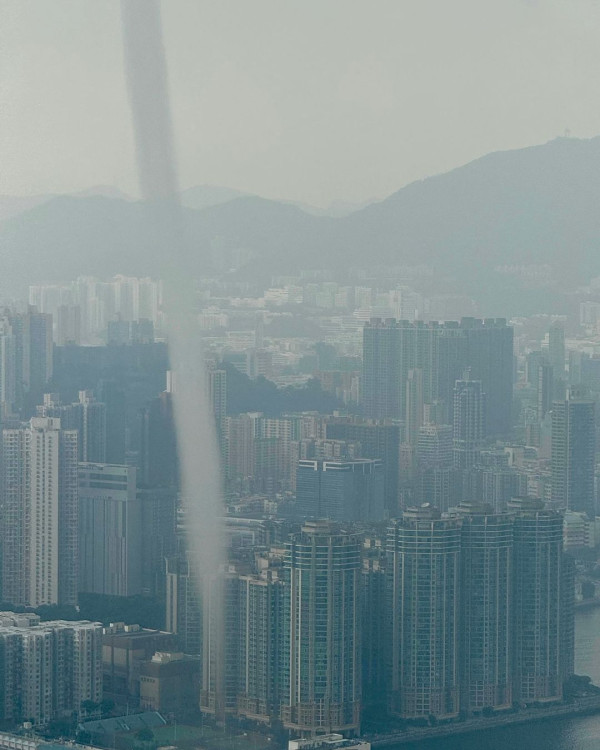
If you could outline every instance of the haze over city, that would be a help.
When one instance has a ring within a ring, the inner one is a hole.
[[[504,3],[463,0],[453,3],[378,0],[374,4],[339,0],[281,3],[269,0],[218,3],[170,0],[163,7],[182,186],[220,185],[268,197],[325,206],[335,199],[361,203],[388,195],[409,182],[456,167],[488,152],[540,144],[565,133],[584,138],[600,134],[600,116],[596,103],[600,72],[600,8],[590,0],[508,0]],[[0,193],[12,195],[81,191],[96,185],[111,185],[135,196],[137,189],[123,75],[119,5],[116,0],[1,0],[2,26],[0,33],[1,159]]]
[[[490,750],[596,750],[600,741],[600,113],[600,5],[590,0],[532,0],[432,2],[328,0],[288,3],[272,0],[0,0],[0,750]]]

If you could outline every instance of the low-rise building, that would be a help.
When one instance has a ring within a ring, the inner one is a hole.
[[[166,651],[177,650],[177,636],[172,633],[156,630],[142,628],[138,625],[126,625],[122,623],[112,623],[109,627],[103,628],[102,643],[102,663],[103,681],[105,697],[112,699],[118,704],[127,704],[131,707],[138,704],[140,696],[140,672],[142,662],[149,661],[157,651]]]
[[[187,656],[180,652],[156,652],[150,661],[142,662],[140,669],[140,705],[142,709],[160,711],[164,713],[178,713],[182,711],[197,709],[199,701],[200,687],[200,659]]]

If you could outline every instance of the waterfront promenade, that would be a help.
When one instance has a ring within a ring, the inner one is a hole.
[[[476,717],[456,722],[429,727],[410,727],[405,730],[386,734],[373,734],[365,737],[371,744],[373,748],[380,748],[412,743],[428,739],[434,739],[470,733],[505,726],[532,723],[548,719],[600,713],[600,694],[576,699],[569,703],[526,709],[522,709],[515,713],[504,713],[488,717]]]

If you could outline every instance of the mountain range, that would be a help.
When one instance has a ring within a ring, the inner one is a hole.
[[[384,276],[386,267],[427,266],[431,271],[426,292],[471,295],[483,314],[514,315],[556,307],[563,294],[600,274],[600,137],[589,139],[560,138],[543,145],[489,154],[454,170],[409,184],[384,200],[342,216],[315,215],[294,205],[204,186],[186,191],[182,196],[192,269],[198,275],[226,274],[268,284],[272,274],[293,274],[303,269],[331,269],[341,277],[349,266]],[[5,208],[0,197],[0,291],[16,297],[28,283],[66,281],[81,274],[105,277],[116,273],[159,274],[169,248],[159,247],[144,204],[106,190],[101,194],[53,197]]]

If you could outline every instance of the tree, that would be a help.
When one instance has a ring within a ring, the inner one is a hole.
[[[148,744],[154,741],[155,735],[149,727],[143,727],[137,731],[135,735],[136,739],[145,744]]]
[[[100,705],[91,700],[83,700],[80,705],[81,711],[87,715],[91,714],[97,711]]]
[[[115,704],[112,699],[103,699],[100,704],[100,711],[102,716],[108,715],[114,710]]]

